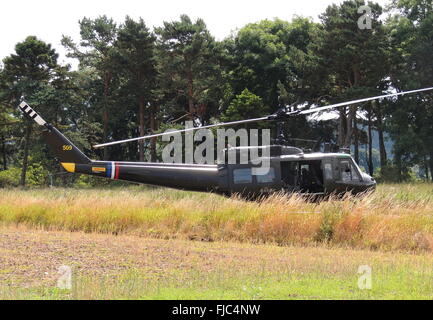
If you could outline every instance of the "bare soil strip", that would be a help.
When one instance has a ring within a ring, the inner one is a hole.
[[[196,272],[203,275],[216,272],[229,272],[236,275],[253,275],[265,272],[307,274],[313,273],[334,276],[356,275],[359,266],[367,264],[377,269],[416,268],[433,266],[433,258],[431,254],[390,253],[320,247],[284,247],[220,242],[210,243],[194,241],[149,239],[131,236],[118,236],[102,234],[59,232],[29,229],[19,226],[17,227],[0,227],[0,285],[5,286],[33,287],[38,286],[55,286],[59,267],[63,265],[71,266],[76,274],[95,277],[122,274],[131,270],[138,270],[150,278],[157,279],[184,272]]]

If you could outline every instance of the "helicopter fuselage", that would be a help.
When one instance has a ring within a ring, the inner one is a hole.
[[[270,167],[268,173],[264,175],[253,175],[254,164],[250,162],[245,164],[222,164],[212,165],[133,162],[94,161],[86,164],[61,163],[68,172],[87,174],[117,180],[121,180],[193,191],[213,192],[223,194],[232,194],[255,195],[279,191],[321,195],[350,192],[355,194],[375,188],[376,184],[373,178],[361,171],[349,154],[340,153],[317,153],[303,154],[283,155],[270,158]]]

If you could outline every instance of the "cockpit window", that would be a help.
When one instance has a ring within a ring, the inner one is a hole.
[[[360,175],[362,171],[358,164],[352,159],[352,162],[354,166],[356,169],[356,170],[358,173]]]
[[[356,181],[360,181],[361,179],[360,174],[358,171],[356,164],[350,159],[346,159],[348,160],[340,160],[340,167],[341,177],[344,182]]]

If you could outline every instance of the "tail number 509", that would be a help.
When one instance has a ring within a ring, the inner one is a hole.
[[[71,151],[72,149],[72,145],[63,145],[62,147],[63,151]]]

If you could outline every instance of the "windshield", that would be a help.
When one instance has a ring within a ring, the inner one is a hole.
[[[351,159],[343,159],[341,160],[340,161],[340,166],[341,176],[342,180],[346,182],[353,181],[359,181],[361,180],[361,176],[359,168],[355,162]]]
[[[361,169],[356,162],[352,159],[352,163],[354,167],[354,168],[360,177],[362,176],[362,171]]]

